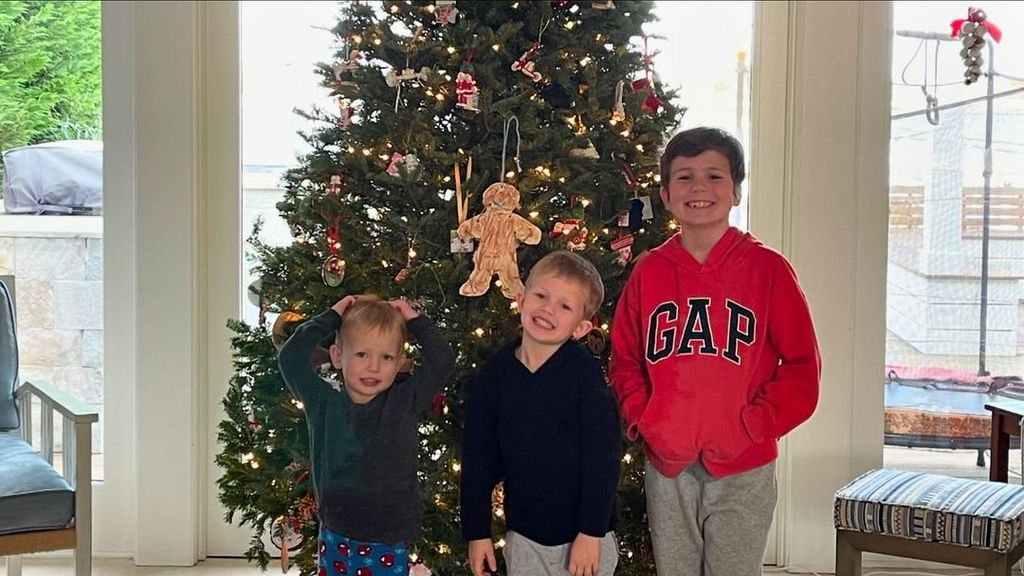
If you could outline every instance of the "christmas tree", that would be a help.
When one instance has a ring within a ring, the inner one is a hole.
[[[308,574],[314,574],[317,529],[302,408],[287,390],[277,369],[276,350],[297,324],[348,294],[368,293],[405,298],[435,320],[458,354],[458,370],[421,424],[420,477],[425,516],[423,541],[414,544],[419,573],[469,574],[458,518],[463,383],[503,344],[519,333],[513,298],[520,279],[539,258],[556,249],[578,250],[601,270],[608,293],[586,345],[607,361],[609,324],[633,257],[663,240],[674,226],[659,208],[658,153],[666,135],[683,115],[655,76],[642,25],[653,20],[651,1],[451,1],[342,3],[335,33],[338,49],[331,63],[319,65],[324,87],[337,97],[338,109],[301,112],[317,126],[306,138],[313,150],[285,175],[286,193],[277,207],[294,235],[293,244],[276,248],[251,237],[261,283],[252,290],[261,305],[261,322],[254,327],[232,320],[235,374],[224,402],[228,418],[220,425],[220,498],[229,511],[228,520],[250,525],[255,532],[247,556],[265,568],[271,559],[262,539],[266,534]],[[622,463],[619,574],[653,574],[643,492],[643,455],[639,445],[628,445]],[[503,229],[478,216],[497,212],[541,233],[519,235],[520,244],[494,246]],[[495,534],[502,534],[501,488],[495,491]],[[326,352],[311,359],[332,377]],[[479,257],[483,248],[497,258]]]

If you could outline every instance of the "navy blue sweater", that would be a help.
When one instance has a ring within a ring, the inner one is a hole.
[[[616,404],[598,362],[575,341],[568,341],[533,374],[514,356],[519,340],[504,346],[467,386],[461,486],[461,518],[464,539],[473,540],[491,537],[492,490],[499,481],[504,481],[504,511],[508,528],[542,545],[553,546],[572,542],[580,532],[598,538],[616,527],[618,509],[617,486],[622,444]]]

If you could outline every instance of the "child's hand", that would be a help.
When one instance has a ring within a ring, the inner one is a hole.
[[[357,297],[353,295],[350,295],[343,298],[333,305],[332,308],[339,316],[343,316],[345,312],[350,306],[356,302]]]
[[[388,301],[388,304],[399,312],[404,320],[408,321],[419,316],[419,313],[415,311],[409,303],[401,298]]]
[[[600,565],[600,538],[595,537],[580,533],[572,544],[571,549],[568,568],[569,572],[573,576],[597,576]]]
[[[473,576],[483,576],[495,572],[497,568],[495,554],[493,544],[490,538],[474,540],[469,542],[469,561]],[[485,572],[485,569],[490,571]]]

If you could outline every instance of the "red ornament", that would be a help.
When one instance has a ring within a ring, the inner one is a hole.
[[[657,94],[653,84],[648,78],[642,78],[632,82],[632,86],[633,90],[638,92],[646,90],[648,93],[644,101],[641,105],[640,109],[653,115],[658,113],[663,104]]]
[[[585,248],[588,231],[584,224],[583,220],[578,218],[569,218],[556,222],[550,234],[552,236],[566,236],[569,250],[581,250]]]
[[[534,69],[536,64],[534,60],[537,56],[541,47],[540,44],[535,42],[524,54],[511,65],[511,70],[516,71],[520,71],[534,82],[538,82],[542,79],[542,75]]]
[[[641,105],[641,110],[647,112],[652,115],[656,115],[663,104],[657,94],[655,85],[650,67],[653,60],[653,55],[649,53],[648,46],[648,38],[644,34],[643,61],[645,68],[645,77],[632,82],[632,86],[633,90],[638,92],[646,90],[648,93],[644,101]]]
[[[452,24],[454,23],[459,12],[455,6],[455,0],[437,0],[435,14],[437,21],[442,24]]]
[[[359,568],[356,573],[356,576],[372,576],[373,573],[371,569],[367,567],[362,567],[364,568]]]
[[[959,53],[966,68],[964,73],[965,83],[969,85],[975,82],[981,77],[983,61],[982,51],[986,44],[985,36],[990,35],[993,41],[1000,42],[1002,35],[1001,30],[996,26],[987,20],[987,16],[983,10],[971,7],[968,11],[968,18],[955,20],[951,23],[952,35],[961,39],[963,47]],[[929,96],[929,105],[934,100]],[[929,121],[935,123],[929,114]]]
[[[372,552],[372,547],[366,544],[362,544],[357,547],[357,554],[360,556],[369,556]]]
[[[339,543],[337,547],[338,552],[344,557],[348,557],[350,554],[349,546],[345,543]]]
[[[333,567],[336,573],[344,575],[348,573],[347,565],[341,561],[333,561]]]
[[[432,404],[433,412],[439,417],[443,415],[445,406],[445,397],[443,393],[438,393],[433,396],[432,400]]]
[[[474,76],[474,69],[470,61],[472,57],[472,52],[470,51],[462,65],[456,79],[457,107],[474,112],[479,112],[479,93]]]
[[[321,566],[320,565],[318,572],[318,576],[328,576],[325,567]]]
[[[395,562],[395,558],[393,554],[389,553],[385,553],[379,558],[379,562],[386,567],[392,567]]]

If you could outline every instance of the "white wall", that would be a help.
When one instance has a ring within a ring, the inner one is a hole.
[[[137,564],[189,565],[204,553],[208,462],[215,415],[206,409],[222,384],[209,375],[224,373],[224,349],[209,318],[223,318],[232,301],[216,291],[232,274],[219,274],[216,264],[232,261],[217,245],[240,234],[216,228],[235,200],[215,195],[211,182],[233,186],[209,148],[231,146],[232,123],[216,124],[223,115],[209,113],[218,106],[230,113],[231,81],[214,86],[216,59],[203,46],[220,32],[202,4],[149,2],[104,4],[105,116],[109,196],[119,204],[107,210],[106,276],[125,283],[109,282],[107,316],[108,408],[135,423],[135,444],[123,436],[117,447],[135,455],[134,474],[122,487],[130,496],[120,512],[135,529],[103,531],[103,545],[114,551],[134,548]],[[753,78],[755,117],[752,151],[751,231],[784,251],[795,265],[812,306],[825,361],[821,402],[815,417],[792,434],[784,450],[779,560],[791,566],[830,571],[833,557],[832,493],[859,472],[882,463],[882,387],[888,162],[891,8],[888,3],[760,3]],[[125,535],[135,543],[125,548]]]

